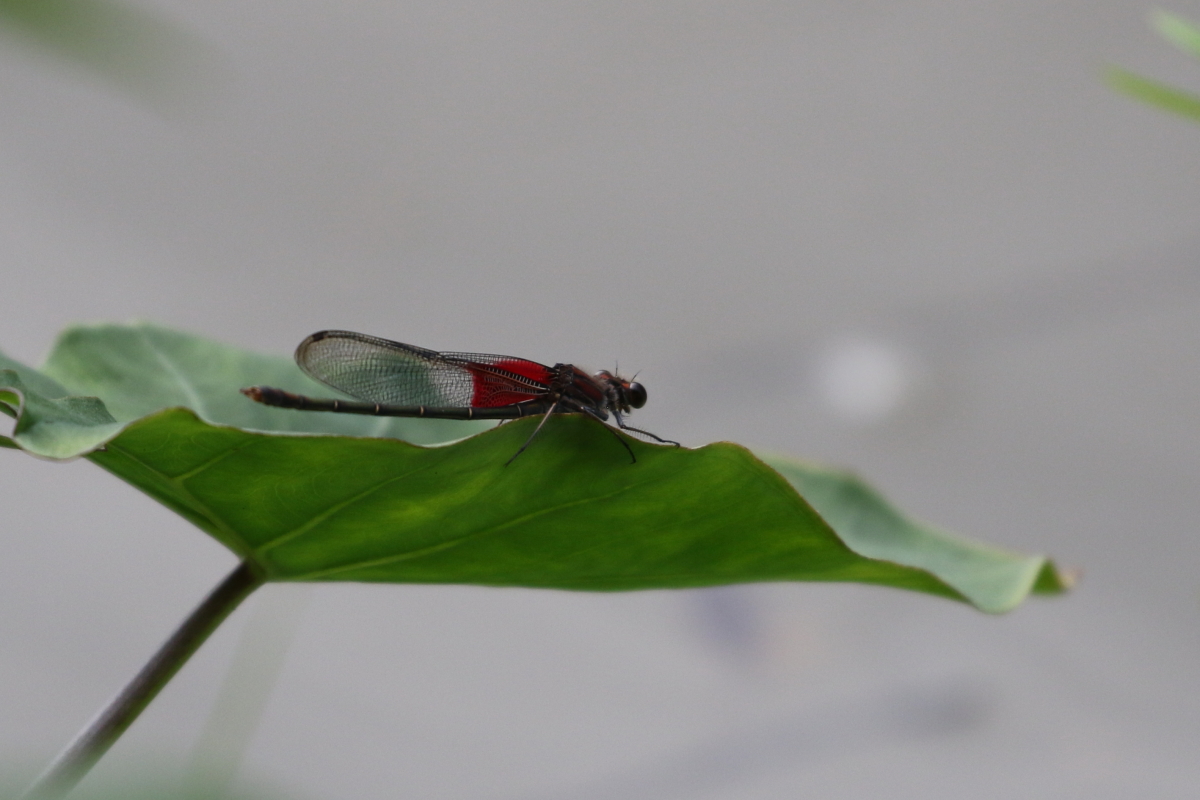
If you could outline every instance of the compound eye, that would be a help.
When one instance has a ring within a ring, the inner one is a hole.
[[[645,388],[641,383],[634,382],[629,384],[626,392],[629,405],[633,408],[640,408],[644,406],[647,400],[647,393]]]

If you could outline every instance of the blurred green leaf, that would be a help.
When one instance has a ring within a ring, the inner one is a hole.
[[[1108,67],[1105,72],[1106,83],[1112,88],[1141,101],[1194,120],[1200,120],[1200,96],[1136,74],[1118,67]],[[1151,13],[1150,22],[1159,34],[1183,51],[1200,59],[1200,27],[1179,16],[1159,10]]]
[[[1152,27],[1164,38],[1186,53],[1200,59],[1200,27],[1177,15],[1161,10],[1157,10],[1151,13],[1150,19]]]
[[[504,465],[540,420],[519,420],[449,446],[425,448],[392,438],[314,435],[345,424],[377,425],[379,420],[260,407],[237,393],[247,383],[275,383],[296,391],[312,391],[296,367],[176,332],[144,325],[78,328],[63,334],[42,375],[75,392],[101,395],[118,422],[91,421],[94,440],[112,424],[119,429],[87,458],[131,483],[190,520],[274,580],[330,580],[474,584],[591,590],[675,588],[758,581],[854,581],[911,589],[967,601],[991,613],[1011,609],[1031,591],[1060,592],[1067,583],[1045,558],[1017,556],[962,540],[909,522],[854,476],[779,459],[770,467],[739,446],[722,442],[690,451],[626,439],[638,458],[636,465],[597,421],[569,414],[550,419],[533,447],[509,466]],[[49,446],[20,432],[65,411],[41,398],[31,402],[33,379],[16,386],[26,398],[14,443],[45,456]],[[80,444],[64,434],[58,453]],[[427,420],[392,420],[396,424],[429,425]]]
[[[198,80],[206,72],[207,50],[198,39],[156,13],[116,0],[0,0],[0,31],[16,35],[43,51],[75,64],[163,110],[174,104],[185,94],[190,98],[199,87]]]
[[[1106,72],[1106,81],[1110,87],[1144,102],[1195,120],[1200,120],[1200,97],[1191,94],[1150,79],[1145,78],[1117,67],[1109,67]]]

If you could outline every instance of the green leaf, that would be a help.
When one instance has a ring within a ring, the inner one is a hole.
[[[65,396],[70,393],[66,388],[42,373],[26,366],[0,353],[0,370],[12,371],[27,387],[47,398],[57,398]]]
[[[1046,558],[1020,555],[981,544],[912,521],[893,508],[875,491],[857,476],[791,460],[773,458],[768,460],[822,516],[852,550],[863,556],[916,568],[933,574],[983,608],[994,612],[1016,607],[1028,592],[1057,593],[1069,588],[1069,577],[1060,574]]]
[[[1109,67],[1105,74],[1106,83],[1112,88],[1147,103],[1195,120],[1200,120],[1200,97],[1147,78],[1140,76],[1117,67]]]
[[[1105,72],[1106,83],[1112,88],[1144,102],[1194,120],[1200,120],[1200,97],[1188,92],[1130,72],[1118,67],[1108,67]],[[1151,13],[1151,24],[1162,36],[1181,50],[1200,59],[1200,28],[1182,17],[1161,10]]]
[[[45,51],[82,66],[90,72],[127,91],[157,104],[189,88],[186,82],[197,83],[206,48],[196,38],[158,14],[119,0],[0,0],[0,29],[19,36]]]
[[[120,431],[121,427],[112,417],[98,398],[61,396],[53,399],[27,387],[17,369],[0,369],[0,410],[17,419],[11,436],[0,437],[0,443],[7,447],[18,447],[38,456],[54,459],[67,459],[97,448]],[[33,384],[47,388],[51,383],[34,377]],[[9,360],[0,356],[0,364],[7,364]]]
[[[637,464],[599,422],[565,414],[549,420],[533,446],[509,466],[504,465],[540,420],[519,420],[449,446],[423,448],[395,438],[294,434],[343,423],[341,416],[256,407],[237,392],[246,383],[273,383],[308,391],[295,367],[190,336],[144,325],[76,328],[61,338],[41,380],[100,395],[111,410],[118,430],[88,458],[175,510],[273,579],[476,584],[590,590],[676,588],[759,581],[854,581],[911,589],[969,602],[988,612],[1008,611],[1032,591],[1062,591],[1066,582],[1044,558],[1022,557],[978,545],[908,522],[855,477],[778,459],[772,468],[738,445],[719,443],[688,451],[625,438],[637,456]],[[33,377],[18,388],[26,399],[18,425],[38,425],[59,407],[29,402]],[[14,443],[29,450],[28,440],[17,435]]]
[[[1161,36],[1183,51],[1195,57],[1200,58],[1200,28],[1182,17],[1162,10],[1155,10],[1150,17],[1151,24]]]

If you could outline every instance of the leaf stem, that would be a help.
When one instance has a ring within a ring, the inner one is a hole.
[[[160,648],[132,680],[76,737],[34,782],[21,800],[51,800],[65,796],[89,771],[227,616],[265,580],[248,562],[242,562],[207,597]]]

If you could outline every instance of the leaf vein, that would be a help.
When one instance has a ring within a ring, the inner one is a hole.
[[[225,534],[225,542],[227,546],[234,547],[238,544],[244,544],[244,539],[240,533],[231,527],[205,503],[200,500],[178,480],[167,475],[136,456],[130,451],[110,441],[107,445],[106,449],[120,454],[129,460],[147,470],[178,490],[183,495],[219,530]],[[240,555],[246,555],[246,547],[236,547]]]
[[[422,467],[402,474],[393,476],[385,480],[327,508],[295,528],[284,532],[252,549],[254,555],[260,555],[276,547],[294,539],[310,531],[318,525],[348,507],[368,497],[394,482],[408,477],[428,468]]]
[[[190,407],[201,417],[207,418],[206,405],[193,384],[166,353],[161,350],[149,335],[146,327],[140,330],[141,337],[146,345],[165,370],[173,377],[186,397]]]
[[[642,482],[637,484],[627,485],[607,494],[590,497],[546,507],[512,519],[500,524],[422,548],[367,561],[361,561],[292,576],[296,580],[313,580],[357,569],[375,567],[403,561],[417,559],[459,546],[476,539],[492,535],[543,516],[566,509],[611,499],[633,489],[645,486],[647,482]]]

